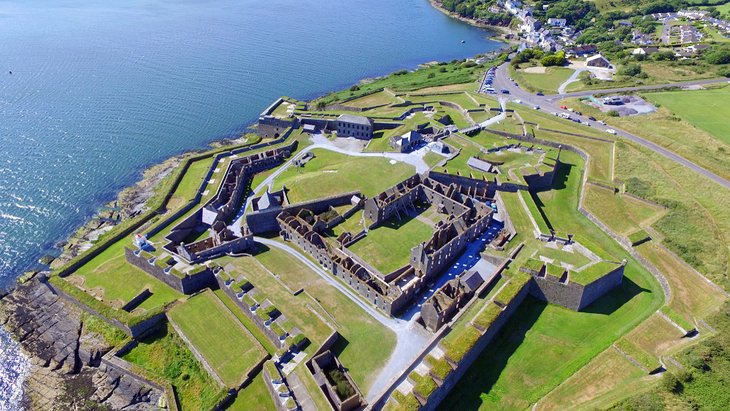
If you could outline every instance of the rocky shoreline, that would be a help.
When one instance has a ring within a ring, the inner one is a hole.
[[[445,9],[439,1],[435,0],[429,0],[430,4],[435,8],[444,14],[450,17],[461,21],[475,27],[486,29],[499,33],[499,35],[494,38],[509,43],[514,43],[513,37],[517,33],[508,27],[490,25],[471,18],[464,17]]]
[[[157,409],[165,404],[164,392],[127,373],[122,372],[102,361],[102,356],[113,349],[102,336],[87,327],[81,310],[53,292],[38,275],[21,283],[10,293],[0,298],[0,323],[20,345],[23,351],[30,359],[30,374],[23,384],[23,398],[21,406],[25,409],[59,410],[112,410],[116,409],[135,410]]]

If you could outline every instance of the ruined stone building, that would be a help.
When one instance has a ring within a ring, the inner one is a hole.
[[[459,309],[467,303],[474,293],[484,282],[484,280],[478,271],[469,271],[447,282],[440,288],[427,300],[423,304],[421,310],[421,317],[424,324],[428,330],[435,332],[455,315]]]

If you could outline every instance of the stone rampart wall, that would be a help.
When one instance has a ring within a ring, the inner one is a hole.
[[[585,286],[578,310],[581,310],[588,306],[596,300],[615,288],[621,285],[624,275],[624,270],[625,266],[621,265],[604,276]]]
[[[205,288],[210,287],[215,283],[214,276],[210,270],[206,269],[196,274],[192,275],[185,274],[183,278],[177,276],[172,274],[165,273],[163,269],[155,264],[149,264],[146,258],[141,255],[135,255],[134,251],[125,247],[125,257],[128,262],[133,265],[149,274],[181,293],[188,295],[193,294]]]

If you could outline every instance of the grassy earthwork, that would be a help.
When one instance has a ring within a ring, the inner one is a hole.
[[[240,391],[234,401],[226,410],[231,411],[274,411],[277,409],[267,388],[263,373],[259,373],[250,384]]]
[[[570,78],[574,70],[563,67],[536,67],[530,69],[544,69],[544,72],[530,72],[523,69],[516,70],[510,65],[510,74],[514,80],[520,84],[520,86],[532,92],[536,92],[540,91],[549,94],[553,94],[557,93],[559,86]]]
[[[251,334],[217,297],[210,291],[205,291],[176,306],[169,312],[170,318],[180,329],[184,336],[201,354],[228,387],[235,387],[241,384],[248,372],[266,357],[266,351]]]
[[[626,236],[641,229],[644,225],[649,225],[665,214],[666,210],[660,206],[651,204],[626,195],[618,194],[608,188],[588,183],[585,187],[586,191],[585,203],[587,208],[598,218],[605,224],[618,234]]]

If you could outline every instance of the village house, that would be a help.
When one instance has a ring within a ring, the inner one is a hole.
[[[607,68],[613,68],[612,64],[603,56],[599,54],[593,56],[586,59],[586,66],[590,67]]]

